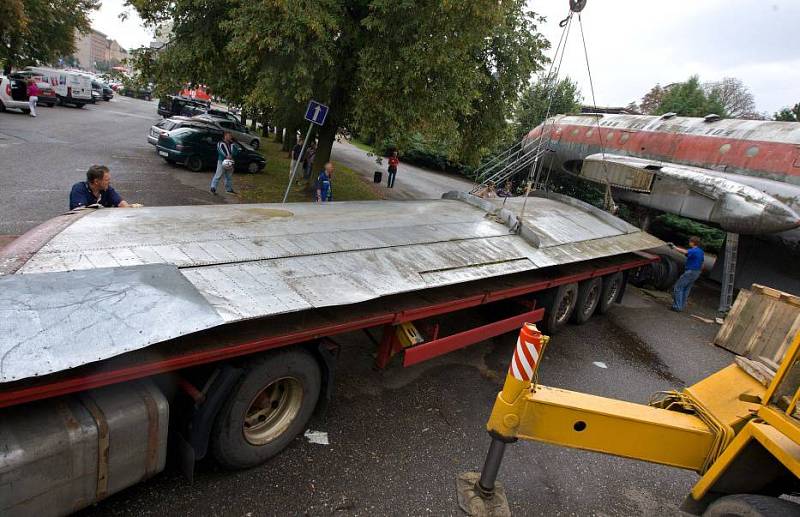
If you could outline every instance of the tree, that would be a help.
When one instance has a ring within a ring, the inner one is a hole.
[[[543,122],[548,115],[565,114],[579,112],[582,97],[577,84],[568,77],[559,80],[554,76],[549,77],[543,77],[531,84],[523,93],[516,107],[515,114],[515,141],[519,141],[529,131]]]
[[[90,28],[89,12],[99,7],[99,0],[0,0],[0,60],[7,75],[13,68],[26,65],[52,62],[62,56],[69,55],[75,51],[75,32],[86,33]]]
[[[671,85],[663,95],[660,102],[655,110],[655,114],[661,114],[672,112],[682,116],[702,117],[712,113],[724,117],[729,115],[718,97],[708,97],[701,85],[698,76],[692,76],[685,82]]]
[[[468,0],[463,2],[392,0],[321,0],[313,3],[264,0],[257,2],[231,2],[227,0],[129,0],[144,20],[154,26],[172,20],[172,41],[155,57],[154,72],[160,83],[175,85],[188,81],[207,83],[217,95],[249,105],[272,106],[272,115],[292,132],[301,127],[305,103],[312,98],[330,105],[329,117],[319,133],[318,164],[328,159],[337,128],[347,127],[380,140],[389,136],[402,145],[412,127],[430,136],[458,134],[452,146],[469,159],[491,145],[523,86],[545,60],[542,51],[548,44],[535,30],[540,18],[525,9],[525,1]]]
[[[656,111],[661,103],[666,90],[667,89],[661,87],[660,84],[656,84],[648,93],[644,95],[639,106],[640,111],[644,114],[649,115],[655,114]]]
[[[793,122],[800,122],[800,103],[796,103],[792,108],[786,107],[782,109],[774,115],[774,120],[778,121]]]
[[[720,104],[729,117],[746,119],[761,118],[756,109],[754,97],[747,86],[740,80],[736,78],[728,77],[721,80],[721,81],[706,83],[703,88],[708,98],[712,99]]]

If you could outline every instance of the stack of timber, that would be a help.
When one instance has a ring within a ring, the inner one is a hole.
[[[741,290],[728,316],[714,340],[715,344],[761,365],[756,367],[764,374],[768,374],[770,369],[774,371],[781,362],[794,337],[800,330],[800,297],[758,284],[753,284],[750,290]]]

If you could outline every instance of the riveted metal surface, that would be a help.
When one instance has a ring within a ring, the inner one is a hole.
[[[153,265],[83,271],[45,273],[33,275],[11,275],[0,277],[0,382],[7,382],[62,370],[111,357],[158,342],[221,324],[223,320],[173,265]]]
[[[387,296],[647,249],[660,245],[661,241],[591,207],[556,199],[530,197],[522,214],[522,199],[508,199],[504,207],[519,215],[522,230],[519,235],[494,214],[473,204],[455,200],[356,202],[309,204],[172,207],[125,210],[102,210],[76,221],[39,250],[19,269],[17,278],[39,279],[35,292],[57,293],[56,299],[79,312],[93,310],[89,304],[64,294],[76,280],[49,275],[76,275],[82,271],[85,279],[95,278],[102,266],[113,266],[110,275],[95,285],[124,286],[127,282],[114,274],[147,264],[172,264],[172,274],[185,278],[193,292],[208,302],[217,321],[203,309],[208,326],[310,309],[351,304]],[[184,319],[173,312],[159,310],[165,319],[142,321],[135,309],[127,309],[112,333],[110,328],[83,355],[73,353],[68,343],[42,348],[42,336],[25,334],[12,322],[0,334],[0,351],[13,348],[15,357],[46,357],[48,361],[16,362],[14,366],[0,364],[0,382],[62,370],[153,344],[153,340],[140,338],[142,327],[149,332],[189,333],[195,329],[196,317],[184,315],[191,329],[179,328]],[[6,343],[8,335],[23,335],[25,344]],[[189,296],[189,292],[163,290],[163,297]],[[18,286],[6,297],[9,305],[20,296]]]

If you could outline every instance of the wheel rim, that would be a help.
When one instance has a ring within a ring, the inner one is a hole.
[[[569,315],[570,309],[573,305],[573,301],[575,294],[573,290],[568,290],[565,294],[560,303],[558,309],[556,313],[558,322],[562,322],[566,320]]]
[[[243,433],[246,440],[253,445],[264,445],[276,439],[284,433],[297,416],[301,408],[303,399],[303,390],[302,383],[294,377],[285,377],[277,380],[268,385],[256,395],[250,404],[245,414],[243,425]]]
[[[199,158],[196,157],[192,157],[188,160],[187,164],[189,169],[196,172],[200,170],[202,166],[202,163],[201,163]]]
[[[254,162],[250,164],[249,163],[248,169],[250,173],[254,173],[258,172],[258,165]]]
[[[586,302],[583,309],[584,313],[590,312],[595,306],[599,298],[599,294],[600,288],[596,285],[592,287],[587,296]]]

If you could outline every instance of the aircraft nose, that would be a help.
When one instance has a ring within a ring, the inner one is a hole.
[[[800,216],[797,212],[787,205],[776,200],[766,205],[764,209],[764,216],[761,224],[765,226],[764,232],[777,232],[789,230],[800,227]]]

